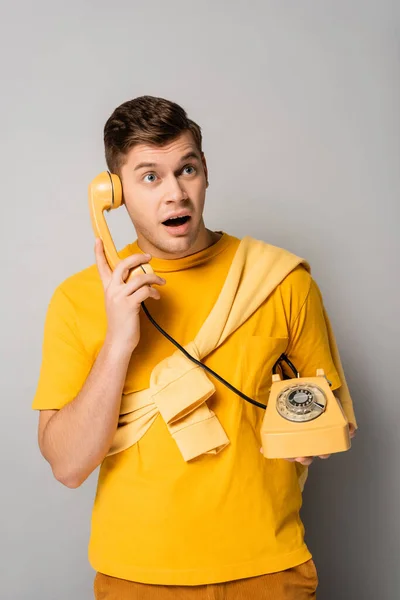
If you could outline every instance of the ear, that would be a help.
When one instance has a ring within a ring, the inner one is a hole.
[[[205,174],[206,180],[206,188],[209,188],[208,170],[206,159],[204,153],[202,153],[201,158]]]

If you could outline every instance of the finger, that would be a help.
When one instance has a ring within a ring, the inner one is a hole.
[[[103,243],[100,238],[96,238],[95,245],[95,254],[96,262],[99,274],[102,282],[104,286],[108,285],[112,275],[112,271],[109,266],[107,260],[105,256]]]
[[[298,462],[304,466],[310,466],[314,459],[314,457],[299,457],[294,460],[297,462]]]
[[[157,300],[160,299],[160,293],[157,289],[147,286],[143,286],[131,296],[132,300],[135,305],[139,305],[147,299],[151,297]]]
[[[145,285],[149,286],[152,285],[164,285],[166,282],[166,280],[154,274],[141,274],[133,277],[131,281],[124,285],[123,289],[123,293],[125,296],[129,296]]]
[[[349,431],[350,437],[351,439],[355,437],[356,433],[356,428],[354,424],[350,423],[349,424]]]
[[[148,262],[151,258],[151,255],[147,254],[133,254],[125,259],[121,260],[117,265],[114,271],[113,280],[118,283],[125,282],[130,270]]]
[[[331,454],[327,454],[325,455],[320,455],[319,458],[323,460],[325,460],[331,457]]]

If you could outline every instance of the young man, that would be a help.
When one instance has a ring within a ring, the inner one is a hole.
[[[45,328],[42,366],[33,408],[40,410],[39,445],[57,480],[72,488],[79,487],[97,466],[101,466],[93,512],[89,557],[96,574],[95,598],[121,600],[163,598],[282,600],[314,599],[318,575],[303,538],[303,527],[299,515],[301,499],[299,468],[312,462],[312,456],[287,460],[267,460],[260,452],[260,429],[265,411],[248,403],[221,383],[198,368],[213,388],[198,402],[200,383],[181,385],[180,375],[174,377],[178,392],[162,397],[169,384],[161,383],[176,349],[151,323],[140,307],[143,301],[153,317],[177,342],[200,353],[198,334],[223,292],[227,276],[243,245],[236,237],[207,229],[202,218],[208,179],[200,129],[175,102],[145,96],[120,105],[106,122],[104,136],[107,168],[121,178],[125,205],[137,233],[137,241],[120,252],[121,261],[112,273],[98,239],[95,248],[97,264],[69,278],[56,289],[49,306]],[[206,351],[202,361],[243,393],[266,404],[274,365],[284,351],[303,376],[314,376],[317,368],[323,368],[334,390],[343,386],[331,350],[330,336],[321,297],[307,267],[298,260],[250,315],[220,342]],[[155,274],[141,274],[126,282],[130,270],[149,261]],[[350,401],[345,410],[354,431],[355,421]],[[192,408],[180,410],[189,395],[196,395]],[[179,403],[178,415],[166,416],[175,402]]]

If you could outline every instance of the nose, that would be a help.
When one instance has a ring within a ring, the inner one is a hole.
[[[188,197],[187,193],[176,177],[171,177],[168,182],[165,193],[164,198],[167,203],[180,202],[186,200]]]

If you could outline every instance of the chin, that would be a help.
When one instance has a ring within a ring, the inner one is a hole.
[[[177,258],[191,254],[191,249],[196,247],[199,237],[202,228],[198,226],[195,230],[191,230],[184,235],[178,236],[169,235],[167,231],[161,231],[153,232],[141,230],[140,233],[147,243],[153,247],[153,252],[150,247],[148,251],[156,257],[158,252],[167,256],[163,258]],[[137,233],[139,233],[137,228]]]
[[[163,252],[175,255],[179,255],[188,252],[196,243],[198,237],[186,236],[164,240],[156,246]]]

